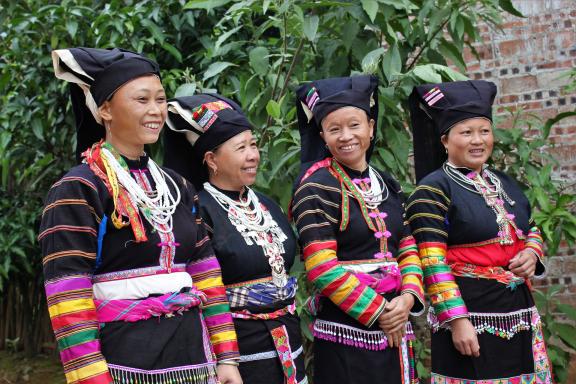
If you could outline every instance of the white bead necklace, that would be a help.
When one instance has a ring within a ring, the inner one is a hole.
[[[247,190],[245,201],[238,201],[234,200],[214,187],[211,183],[205,182],[203,185],[205,190],[209,193],[227,214],[230,221],[236,228],[238,232],[242,235],[247,245],[251,245],[255,244],[261,247],[267,257],[272,273],[272,282],[277,287],[283,287],[287,284],[288,280],[287,274],[285,268],[283,254],[285,253],[283,242],[288,238],[272,217],[269,210],[263,208],[257,196],[251,188],[245,187]]]
[[[159,232],[166,233],[172,232],[173,224],[173,220],[172,216],[181,200],[180,190],[174,180],[155,163],[152,159],[148,159],[148,169],[155,185],[155,191],[150,192],[143,189],[130,175],[122,166],[110,151],[103,147],[101,151],[116,174],[119,183],[127,193],[131,201],[139,210],[152,227]],[[172,196],[166,180],[172,184],[176,193],[176,197]]]
[[[387,200],[389,196],[389,192],[388,188],[386,184],[383,180],[379,172],[375,170],[369,165],[369,170],[370,186],[368,190],[363,190],[360,186],[355,183],[353,183],[358,192],[362,196],[367,207],[371,209],[375,209],[383,202]]]

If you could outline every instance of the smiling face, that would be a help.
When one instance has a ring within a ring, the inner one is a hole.
[[[110,100],[105,101],[99,109],[102,118],[107,128],[106,133],[106,141],[113,145],[121,154],[131,158],[136,158],[142,153],[145,144],[155,143],[158,139],[167,115],[167,107],[165,91],[158,77],[154,75],[148,75],[131,80],[124,84],[115,92]]]
[[[320,134],[334,158],[343,165],[356,170],[362,171],[367,167],[366,154],[373,134],[374,120],[369,118],[364,110],[350,106],[337,109],[328,114],[321,122],[322,130]]]
[[[213,151],[209,151],[205,154],[204,159],[210,171],[209,176],[210,183],[224,190],[239,191],[245,186],[250,186],[255,182],[260,158],[259,152],[256,140],[250,130],[246,130],[229,139]]]
[[[448,160],[453,164],[459,167],[465,167],[479,172],[491,155],[494,143],[494,139],[492,129],[492,124],[489,120],[482,118],[471,118],[458,123],[451,128],[446,135],[442,136],[441,140],[448,153]]]

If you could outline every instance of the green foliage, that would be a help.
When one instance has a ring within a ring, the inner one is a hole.
[[[535,291],[534,294],[535,301],[542,318],[544,336],[547,343],[547,349],[549,357],[553,365],[553,373],[561,384],[567,381],[570,364],[570,358],[576,349],[576,335],[574,332],[574,327],[576,323],[576,308],[566,304],[562,304],[557,297],[565,287],[559,285],[555,285],[548,288],[546,292],[540,291]]]
[[[576,195],[570,192],[570,187],[552,179],[552,168],[558,163],[546,150],[550,143],[548,138],[552,125],[576,113],[572,112],[563,113],[544,122],[537,115],[525,114],[521,111],[509,112],[513,127],[506,129],[495,129],[496,146],[492,156],[497,168],[512,175],[522,184],[533,209],[533,217],[541,229],[547,244],[547,254],[555,255],[562,240],[565,240],[571,248],[576,240],[576,216],[574,215],[576,199]],[[531,133],[530,137],[526,137],[527,131]]]
[[[414,84],[464,79],[462,75],[446,66],[448,60],[464,72],[465,64],[461,51],[480,38],[477,25],[480,20],[495,28],[499,24],[502,11],[517,14],[510,0],[322,0],[316,1],[294,0],[169,0],[160,2],[148,0],[66,0],[53,4],[37,0],[4,3],[0,10],[0,47],[3,53],[0,63],[0,98],[3,108],[0,120],[0,239],[0,292],[10,294],[0,300],[0,318],[6,319],[9,305],[25,308],[31,313],[16,320],[35,330],[46,326],[42,289],[40,252],[35,238],[42,207],[42,200],[53,182],[73,165],[74,141],[74,123],[65,83],[53,77],[50,53],[54,49],[78,46],[119,47],[144,53],[158,61],[163,71],[163,82],[169,95],[182,96],[202,92],[218,92],[239,102],[253,124],[259,140],[262,160],[257,181],[258,188],[287,206],[291,193],[291,184],[298,171],[299,137],[297,130],[293,91],[298,84],[314,79],[348,75],[359,72],[376,74],[381,79],[376,153],[372,159],[375,166],[390,171],[409,190],[412,183],[409,158],[411,150],[405,103]],[[565,212],[572,212],[574,199],[552,185],[545,175],[553,161],[541,151],[553,122],[548,123],[541,138],[530,141],[523,140],[524,125],[497,134],[501,142],[494,160],[527,185],[535,185],[552,194],[543,197],[534,189],[527,192],[535,206],[551,248],[555,250],[561,238],[574,241],[574,221]],[[0,329],[0,350],[4,339],[28,335],[20,341],[26,351],[36,351],[48,336],[15,326]],[[161,145],[148,149],[157,159],[161,158]],[[303,332],[309,337],[308,323],[303,321]],[[423,359],[428,353],[423,346],[418,353]],[[304,290],[298,294],[300,304],[306,294]],[[302,266],[295,270],[303,281]]]

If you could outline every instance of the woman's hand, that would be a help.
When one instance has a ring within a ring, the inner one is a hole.
[[[480,348],[475,328],[469,320],[468,318],[458,318],[450,321],[453,342],[456,349],[462,354],[466,356],[480,357]]]
[[[237,366],[228,364],[218,364],[216,368],[218,380],[221,384],[242,384],[242,380]]]
[[[528,249],[524,249],[517,254],[510,260],[509,265],[509,270],[519,277],[528,278],[532,277],[534,275],[538,258],[535,253]]]
[[[409,313],[414,304],[414,297],[410,294],[403,294],[394,298],[385,305],[385,309],[378,319],[379,326],[386,335],[388,340],[388,344],[392,347],[400,345],[401,340],[405,333],[405,327],[408,320]]]

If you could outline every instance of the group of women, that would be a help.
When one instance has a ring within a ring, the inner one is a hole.
[[[529,203],[512,179],[487,165],[494,144],[491,109],[496,90],[492,82],[470,81],[416,86],[410,98],[417,187],[407,201],[398,182],[391,175],[370,165],[378,119],[378,80],[372,76],[321,79],[300,86],[295,93],[301,144],[301,167],[289,210],[299,237],[276,202],[252,189],[261,158],[251,125],[237,103],[215,93],[167,99],[156,63],[138,54],[118,49],[71,48],[52,52],[56,76],[71,83],[71,98],[77,126],[77,156],[81,162],[50,188],[42,217],[40,232],[48,307],[68,384],[153,383],[294,384],[307,383],[300,326],[295,306],[297,282],[289,273],[299,247],[313,291],[304,307],[313,315],[314,383],[418,383],[409,315],[421,315],[425,310],[424,284],[430,299],[428,318],[432,331],[432,384],[553,383],[540,322],[530,291],[529,277],[543,273],[542,237],[530,217]],[[144,145],[157,142],[165,124],[163,168],[144,152]]]

